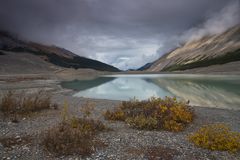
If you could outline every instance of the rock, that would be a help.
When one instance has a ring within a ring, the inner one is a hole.
[[[25,146],[23,146],[22,149],[25,150],[30,151],[29,147]]]
[[[119,142],[121,141],[121,138],[118,138],[114,141]]]

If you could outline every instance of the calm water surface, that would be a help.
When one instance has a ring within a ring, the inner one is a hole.
[[[80,97],[93,98],[100,99],[123,100],[128,100],[134,98],[134,97],[138,99],[143,100],[147,99],[152,96],[159,97],[171,96],[175,96],[180,99],[189,100],[192,105],[211,107],[234,109],[240,109],[240,76],[228,76],[230,75],[222,76],[198,75],[170,74],[146,74],[144,75],[114,75],[104,76],[97,78],[93,80],[78,80],[67,82],[63,82],[62,85],[65,88],[73,89],[78,92],[73,96]]]

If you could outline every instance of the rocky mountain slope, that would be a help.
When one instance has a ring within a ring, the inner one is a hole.
[[[240,25],[236,25],[238,26],[233,27],[221,34],[210,36],[206,36],[198,40],[191,41],[186,43],[181,47],[178,48],[171,52],[166,54],[152,64],[146,71],[156,72],[161,71],[170,71],[185,70],[202,67],[207,67],[213,65],[224,64],[236,61],[240,61]]]
[[[72,68],[76,69],[83,68],[88,68],[97,70],[102,71],[119,71],[119,69],[107,64],[98,61],[83,57],[77,55],[63,48],[55,46],[49,46],[33,42],[26,41],[20,40],[14,36],[6,32],[0,32],[0,53],[1,65],[0,70],[8,70],[6,67],[10,65],[20,66],[21,67],[26,66],[22,69],[27,70],[31,70],[32,67],[37,69],[39,67],[43,69],[48,70],[49,66],[48,64],[53,65],[49,67],[52,68],[52,66],[66,68]],[[30,67],[29,63],[36,64]],[[2,64],[5,64],[5,69],[4,67]]]

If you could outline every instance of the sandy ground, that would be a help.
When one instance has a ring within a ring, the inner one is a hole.
[[[102,120],[108,127],[112,128],[112,131],[102,133],[97,137],[107,144],[107,147],[97,151],[89,157],[85,158],[86,159],[151,159],[144,153],[135,151],[144,148],[149,148],[154,147],[159,148],[166,148],[174,150],[174,152],[171,159],[184,160],[190,160],[195,159],[199,160],[212,159],[223,159],[240,160],[240,153],[234,154],[230,154],[226,152],[211,151],[199,148],[190,143],[187,139],[187,136],[204,124],[215,123],[224,123],[228,124],[236,131],[240,131],[240,110],[234,110],[218,109],[203,107],[194,107],[196,115],[197,115],[193,123],[184,131],[179,133],[175,133],[164,131],[141,131],[132,129],[127,125],[121,122],[113,122],[105,121],[102,116],[102,112],[108,109],[114,109],[121,101],[101,100],[72,97],[73,92],[71,91],[62,89],[58,80],[47,80],[31,80],[16,82],[0,82],[0,89],[1,91],[9,89],[22,89],[30,93],[42,88],[46,89],[53,94],[52,101],[58,103],[61,107],[57,110],[47,110],[30,117],[25,117],[18,123],[13,123],[5,119],[0,114],[0,137],[21,137],[28,135],[34,137],[34,140],[30,143],[22,145],[17,145],[10,148],[4,148],[0,143],[0,159],[81,159],[81,157],[77,155],[59,157],[55,157],[46,151],[44,149],[41,145],[41,133],[47,129],[57,124],[60,120],[60,114],[64,101],[68,101],[70,105],[69,110],[72,115],[81,116],[80,109],[87,101],[93,102],[96,106],[93,114],[93,118]],[[157,159],[164,159],[164,156],[160,154]]]

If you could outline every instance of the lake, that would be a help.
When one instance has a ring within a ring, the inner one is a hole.
[[[240,76],[220,75],[222,76],[212,75],[202,75],[180,74],[139,74],[131,75],[128,74],[124,75],[108,75],[102,76],[92,80],[78,80],[63,82],[61,84],[63,88],[73,89],[78,92],[72,96],[78,97],[82,97],[99,99],[122,100],[127,100],[135,98],[142,100],[147,99],[152,96],[158,97],[173,96],[183,100],[189,100],[191,105],[201,106],[206,107],[212,107],[232,109],[240,109]]]

